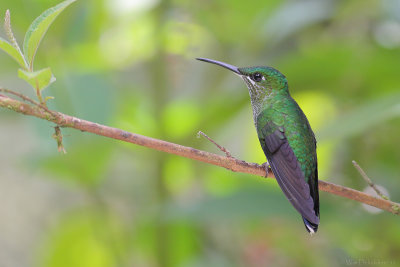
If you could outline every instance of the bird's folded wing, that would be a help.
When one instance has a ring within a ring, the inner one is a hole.
[[[306,181],[303,173],[292,148],[290,146],[284,132],[269,123],[262,128],[261,129],[261,135],[259,135],[260,142],[268,161],[279,185],[286,196],[298,212],[306,219],[312,223],[317,224],[319,223],[319,219],[316,215],[314,209],[314,203],[310,193],[310,188]],[[275,130],[271,134],[271,126]]]

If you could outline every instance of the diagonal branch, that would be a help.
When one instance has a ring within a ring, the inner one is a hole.
[[[59,112],[47,110],[39,106],[33,106],[0,94],[0,107],[6,108],[22,114],[29,115],[55,123],[60,127],[65,127],[72,128],[115,139],[147,147],[153,149],[200,161],[225,168],[232,171],[251,174],[265,177],[266,171],[264,167],[255,163],[250,163],[230,157],[223,156],[157,139],[152,138],[129,132],[120,129],[102,125],[67,115]],[[320,190],[370,205],[400,216],[400,204],[387,200],[375,197],[353,189],[323,181],[319,181],[319,188]],[[268,178],[274,178],[273,173],[269,171]]]

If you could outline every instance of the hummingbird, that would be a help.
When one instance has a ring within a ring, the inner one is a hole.
[[[311,234],[316,233],[319,225],[319,199],[316,142],[315,136],[305,115],[297,103],[291,96],[289,92],[287,79],[281,72],[271,67],[266,66],[244,67],[239,68],[223,62],[205,58],[196,58],[198,60],[218,65],[227,69],[240,76],[247,86],[250,96],[254,122],[261,146],[271,168],[282,191],[293,206],[301,215],[307,231]]]

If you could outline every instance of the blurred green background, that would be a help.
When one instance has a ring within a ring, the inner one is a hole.
[[[222,153],[205,139],[196,137],[198,130],[203,131],[231,151],[234,156],[247,161],[261,163],[265,160],[255,132],[247,89],[242,81],[224,69],[196,61],[194,57],[206,57],[224,61],[238,66],[271,65],[287,76],[292,94],[306,113],[317,136],[320,178],[363,191],[367,186],[350,162],[355,159],[376,183],[388,191],[392,200],[400,201],[399,173],[400,151],[400,0],[328,1],[205,0],[199,1],[168,0],[80,0],[69,7],[57,18],[40,46],[35,63],[36,69],[51,67],[57,81],[45,90],[45,95],[56,97],[48,102],[50,108],[85,119],[134,132],[217,153]],[[57,152],[56,142],[50,137],[54,131],[51,123],[0,109],[0,266],[104,267],[109,266],[329,266],[385,264],[400,267],[400,239],[399,216],[366,208],[357,202],[321,192],[321,224],[318,233],[310,238],[299,216],[284,197],[274,180],[232,172],[214,166],[70,129],[63,129],[66,156]],[[53,0],[2,0],[0,4],[0,17],[10,8],[13,30],[20,44],[30,23],[46,9],[59,3]],[[17,77],[17,65],[6,53],[0,52],[0,85],[34,97],[31,87]]]

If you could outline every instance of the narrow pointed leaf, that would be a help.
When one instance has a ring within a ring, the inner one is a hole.
[[[18,53],[22,58],[24,62],[24,65],[25,69],[28,69],[24,56],[14,35],[12,31],[11,22],[11,18],[10,11],[7,9],[6,11],[4,24],[4,28],[8,38],[11,43],[12,46],[16,49]]]
[[[67,0],[43,12],[40,16],[35,19],[28,29],[25,36],[23,48],[25,56],[30,67],[33,65],[33,60],[39,45],[42,39],[50,26],[54,20],[67,6],[76,1],[77,0]]]
[[[22,56],[15,47],[8,42],[2,38],[0,36],[0,49],[4,51],[12,57],[22,68],[26,68],[24,59]]]
[[[37,89],[42,90],[48,86],[56,80],[52,73],[50,68],[46,68],[41,70],[33,72],[26,71],[21,69],[19,69],[18,74],[18,76],[22,79],[26,81],[35,89]]]

